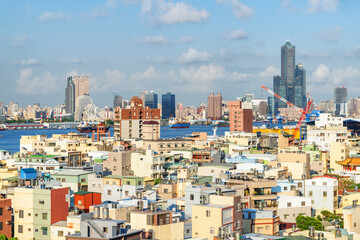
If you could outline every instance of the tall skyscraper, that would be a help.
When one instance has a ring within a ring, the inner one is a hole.
[[[145,94],[145,104],[143,105],[148,106],[152,109],[157,109],[158,105],[158,95],[153,92],[155,91],[150,91],[149,93]]]
[[[71,113],[71,114],[75,112],[75,86],[71,77],[68,77],[67,80],[67,86],[65,92],[65,107],[66,113]]]
[[[347,88],[341,87],[339,87],[334,89],[334,108],[335,116],[346,116],[347,114]]]
[[[212,94],[211,92],[210,96],[208,96],[208,119],[213,120],[221,120],[222,118],[222,97],[220,93],[218,93],[216,97],[213,92]]]
[[[65,95],[66,113],[74,113],[75,111],[75,105],[78,98],[79,97],[83,95],[89,95],[89,80],[88,76],[71,76],[67,78],[67,85],[65,93]]]
[[[121,109],[123,107],[122,104],[122,96],[118,95],[119,94],[114,94],[113,105],[113,109],[115,109],[118,105]]]
[[[281,48],[281,76],[273,76],[273,86],[274,92],[278,94],[297,106],[303,108],[306,106],[306,72],[304,66],[301,64],[295,65],[295,47],[288,40]],[[286,108],[287,105],[275,97],[274,106],[275,111],[278,111],[279,108]]]
[[[167,119],[171,117],[175,117],[175,94],[171,94],[170,92],[167,93],[162,95],[162,119]]]

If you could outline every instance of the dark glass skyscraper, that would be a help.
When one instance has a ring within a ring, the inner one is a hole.
[[[156,109],[158,104],[158,95],[153,92],[155,91],[150,91],[150,93],[145,94],[145,106],[149,106],[152,109]]]
[[[288,40],[281,48],[281,76],[274,76],[273,81],[273,86],[274,92],[278,94],[297,106],[303,108],[305,107],[306,103],[306,73],[305,69],[303,65],[299,64],[295,66],[295,47]],[[287,108],[286,104],[276,98],[274,103],[275,107],[274,108],[276,112],[280,108]]]
[[[172,94],[168,92],[168,93],[162,95],[162,119],[167,119],[171,117],[175,117],[175,94]]]
[[[122,96],[118,95],[119,94],[114,94],[113,105],[114,110],[118,105],[120,108],[122,108]]]
[[[345,117],[347,113],[347,88],[343,87],[338,87],[334,89],[334,106],[335,116],[340,116]]]
[[[67,86],[65,92],[65,107],[66,113],[71,113],[72,115],[75,111],[75,85],[72,79],[72,77],[68,77],[67,80]]]

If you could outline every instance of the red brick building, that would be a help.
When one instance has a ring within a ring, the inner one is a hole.
[[[6,237],[11,238],[12,236],[12,214],[11,199],[0,199],[0,235],[5,235]]]
[[[253,129],[253,118],[252,109],[242,109],[242,102],[240,101],[231,101],[230,104],[230,117],[229,115],[230,123],[230,130],[231,132],[235,131],[239,131],[252,133]]]
[[[101,193],[90,192],[84,191],[81,191],[74,193],[74,206],[78,208],[79,208],[79,210],[88,214],[90,206],[94,205],[98,205],[101,204]]]

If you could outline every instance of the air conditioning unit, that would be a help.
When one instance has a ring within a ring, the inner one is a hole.
[[[11,221],[7,221],[6,223],[7,225],[11,225]]]

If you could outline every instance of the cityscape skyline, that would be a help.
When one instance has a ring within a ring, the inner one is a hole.
[[[257,97],[261,92],[260,84],[272,87],[272,76],[280,74],[280,59],[279,48],[289,37],[293,44],[297,46],[297,63],[302,63],[307,71],[308,90],[316,101],[333,98],[333,89],[344,84],[349,90],[348,97],[357,97],[356,79],[360,76],[360,72],[357,66],[359,62],[359,35],[351,30],[350,26],[357,17],[355,10],[360,3],[355,2],[347,3],[336,1],[305,1],[300,3],[292,1],[228,1],[224,0],[201,2],[203,1],[141,1],[134,3],[113,0],[105,2],[98,1],[89,3],[64,1],[60,4],[39,2],[34,3],[4,2],[0,3],[3,23],[0,45],[5,51],[0,61],[0,70],[4,80],[1,92],[4,102],[17,101],[21,105],[37,102],[54,106],[64,102],[63,91],[66,85],[66,78],[71,75],[88,75],[90,82],[90,95],[98,106],[112,106],[112,94],[117,91],[125,100],[145,89],[152,89],[159,94],[170,92],[176,93],[178,102],[182,102],[186,105],[195,105],[206,100],[207,95],[211,92],[221,92],[225,99],[234,99],[252,91]],[[183,18],[172,19],[168,13],[175,11],[177,7],[185,12]],[[263,23],[269,21],[273,23],[264,27]]]

